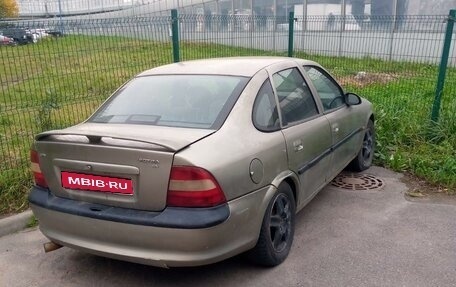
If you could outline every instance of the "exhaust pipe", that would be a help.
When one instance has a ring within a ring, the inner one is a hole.
[[[58,249],[64,246],[55,243],[51,241],[49,242],[43,244],[43,245],[45,253],[47,253]]]

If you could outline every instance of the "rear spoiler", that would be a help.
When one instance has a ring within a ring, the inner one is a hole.
[[[156,143],[158,142],[145,138],[133,138],[135,139],[125,137],[109,135],[110,134],[99,134],[101,133],[94,134],[90,134],[83,132],[71,131],[73,132],[66,132],[59,130],[53,130],[38,134],[35,138],[36,141],[44,141],[48,138],[54,136],[82,136],[86,137],[91,144],[97,144],[101,143],[103,138],[108,138],[108,139],[125,141],[134,142],[151,145],[155,145],[165,149],[169,151],[177,151],[178,149],[174,146],[170,144]]]
[[[38,134],[35,139],[38,141],[43,141],[48,137],[57,136],[75,136],[84,137],[84,143],[103,144],[110,140],[112,145],[118,145],[118,143],[112,143],[112,141],[127,141],[133,145],[146,145],[154,145],[154,147],[149,146],[145,148],[159,149],[176,152],[216,132],[216,130],[208,129],[202,129],[160,126],[117,124],[85,123],[63,129],[49,131]],[[122,146],[131,146],[125,142],[120,144]],[[66,141],[72,141],[67,139]]]

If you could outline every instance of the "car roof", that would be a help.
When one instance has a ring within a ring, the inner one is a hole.
[[[218,58],[198,60],[175,63],[158,67],[142,72],[137,76],[161,75],[166,74],[202,74],[225,75],[240,76],[251,77],[261,70],[273,64],[285,62],[294,62],[303,65],[318,65],[317,63],[310,61],[296,58],[278,57],[231,57],[229,58]]]

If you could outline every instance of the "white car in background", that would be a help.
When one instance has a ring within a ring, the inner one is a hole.
[[[36,43],[37,41],[49,36],[49,35],[46,31],[46,29],[38,28],[36,29],[30,29],[30,31],[32,34],[33,38],[33,42]]]

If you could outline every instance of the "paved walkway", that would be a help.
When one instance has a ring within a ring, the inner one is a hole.
[[[408,201],[403,197],[407,188],[399,179],[399,175],[380,168],[372,168],[367,172],[381,178],[386,182],[386,188],[376,191],[348,191],[329,186],[321,192],[297,217],[295,239],[289,258],[280,266],[270,269],[260,268],[249,264],[240,256],[209,266],[166,270],[98,257],[63,248],[45,255],[41,245],[47,241],[38,230],[33,229],[0,238],[0,286],[186,286],[376,286],[456,286],[456,205]]]

